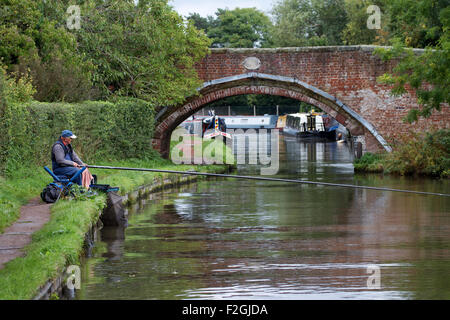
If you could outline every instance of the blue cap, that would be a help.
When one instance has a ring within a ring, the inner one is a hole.
[[[61,137],[67,138],[71,138],[73,139],[78,138],[72,133],[73,132],[69,130],[65,130],[61,133]]]

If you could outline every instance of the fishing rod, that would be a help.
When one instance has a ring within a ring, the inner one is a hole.
[[[137,171],[152,172],[191,175],[217,177],[230,178],[265,181],[282,182],[303,184],[318,185],[352,188],[363,189],[367,189],[383,191],[399,192],[416,194],[440,196],[445,196],[449,198],[450,194],[428,192],[409,190],[396,189],[390,188],[344,184],[321,182],[314,181],[300,180],[277,178],[273,178],[258,176],[251,176],[235,175],[211,173],[207,173],[194,171],[182,171],[166,170],[156,169],[140,168],[118,167],[107,166],[87,165],[88,168],[104,169]]]

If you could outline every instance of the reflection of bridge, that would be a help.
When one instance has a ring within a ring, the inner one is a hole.
[[[152,146],[168,157],[171,132],[177,125],[209,103],[230,96],[246,94],[266,94],[290,97],[318,107],[330,115],[347,128],[355,140],[362,142],[364,150],[375,151],[383,148],[390,150],[385,138],[401,133],[407,133],[410,129],[423,130],[432,126],[445,129],[450,123],[450,111],[448,106],[443,107],[441,113],[433,115],[430,119],[418,121],[414,126],[402,122],[410,109],[418,108],[417,99],[413,92],[407,95],[393,98],[390,94],[390,88],[377,82],[377,77],[392,71],[395,62],[384,62],[373,55],[374,46],[350,46],[340,47],[287,48],[269,49],[212,49],[211,54],[204,58],[196,67],[200,77],[205,82],[199,89],[200,95],[190,97],[181,105],[175,108],[164,108],[160,110]]]

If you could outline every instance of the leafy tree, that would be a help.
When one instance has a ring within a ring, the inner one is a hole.
[[[387,29],[387,23],[388,17],[387,12],[383,9],[385,8],[384,4],[386,0],[345,0],[345,9],[347,13],[348,21],[342,33],[343,44],[349,45],[368,44],[379,44],[383,45],[387,44],[389,33]],[[380,8],[381,14],[381,29],[367,29],[367,21],[369,17],[367,10],[370,5],[376,5]]]
[[[387,16],[387,21],[391,39],[395,38],[401,39],[405,46],[417,48],[424,48],[428,46],[437,46],[440,38],[443,32],[443,22],[441,18],[441,12],[449,7],[449,0],[384,0]]]
[[[443,29],[442,23],[439,17],[442,9],[448,7],[448,0],[369,0],[345,0],[345,7],[348,17],[348,22],[343,32],[343,39],[345,44],[379,44],[383,45],[387,44],[394,39],[401,39],[405,46],[417,48],[424,48],[429,45],[433,46],[437,45]],[[369,30],[366,26],[368,17],[367,8],[371,5],[376,5],[381,9],[382,17],[382,21],[381,29],[377,30]]]
[[[16,75],[17,79],[29,73],[37,90],[35,98],[42,101],[50,101],[63,100],[72,101],[86,98],[90,88],[90,75],[91,67],[77,51],[77,45],[75,37],[64,28],[51,20],[51,16],[46,16],[45,7],[50,7],[53,1],[11,0],[0,0],[0,14],[2,18],[0,25],[0,61],[7,65],[9,73]]]
[[[20,78],[15,74],[8,75],[4,67],[0,67],[0,72],[1,84],[0,91],[1,95],[0,102],[0,106],[3,103],[26,102],[30,102],[35,94],[36,90],[33,86],[31,77],[27,73]]]
[[[207,16],[206,18],[201,16],[197,13],[191,13],[185,18],[189,21],[193,21],[192,22],[197,29],[202,30],[207,34],[210,28],[214,27],[216,24],[216,19],[212,16]]]
[[[79,50],[95,65],[94,82],[99,89],[103,98],[111,94],[136,97],[159,104],[175,104],[183,100],[185,96],[192,95],[200,84],[193,65],[206,54],[209,43],[209,39],[201,32],[195,28],[192,22],[185,24],[182,18],[168,6],[166,0],[140,0],[137,5],[131,0],[89,0],[82,8],[83,14],[81,22],[82,29],[77,34]]]
[[[317,26],[316,31],[318,36],[325,36],[328,41],[329,45],[338,45],[342,44],[342,31],[346,23],[347,19],[347,15],[344,4],[344,0],[312,0],[313,9],[317,12],[318,21],[316,23]]]
[[[275,46],[305,46],[328,45],[338,45],[342,43],[341,35],[347,20],[347,16],[344,4],[344,0],[280,0],[274,7],[272,12],[275,20],[272,35]]]
[[[450,103],[450,12],[450,6],[440,10],[440,22],[443,27],[439,30],[434,30],[431,34],[440,33],[441,35],[436,46],[428,46],[423,54],[416,54],[411,50],[404,47],[404,42],[407,38],[394,40],[394,45],[392,49],[378,49],[377,52],[384,60],[399,59],[399,62],[394,69],[392,74],[384,74],[379,80],[384,83],[393,85],[392,93],[395,95],[401,95],[407,92],[409,87],[415,90],[421,107],[420,109],[414,109],[410,111],[406,120],[413,122],[417,120],[419,116],[429,117],[433,110],[440,111],[442,103]]]
[[[104,99],[112,95],[137,97],[159,104],[176,104],[186,96],[194,93],[199,84],[198,78],[193,65],[207,53],[210,42],[206,36],[195,28],[192,22],[187,23],[167,4],[167,0],[39,0],[0,0],[0,58],[8,67],[9,74],[18,71],[17,75],[30,73],[37,91],[34,98],[43,101],[75,101],[87,99]],[[68,6],[78,4],[81,10],[80,29],[69,30],[65,24],[70,16],[67,12]]]
[[[216,13],[216,21],[211,21],[211,26],[208,30],[208,36],[213,40],[212,47],[234,47],[251,48],[268,46],[270,41],[269,32],[271,25],[270,19],[262,12],[254,8],[237,8],[233,10],[225,9],[219,9]]]

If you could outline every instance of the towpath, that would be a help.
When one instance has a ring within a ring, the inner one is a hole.
[[[45,204],[40,201],[40,197],[37,197],[29,201],[29,203],[21,207],[19,219],[11,226],[5,229],[4,233],[0,234],[0,269],[4,268],[4,264],[11,260],[24,255],[23,248],[29,244],[33,233],[41,229],[50,219],[50,208],[51,204]]]

